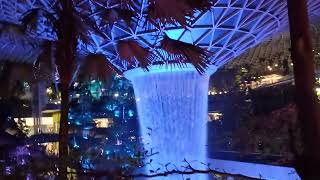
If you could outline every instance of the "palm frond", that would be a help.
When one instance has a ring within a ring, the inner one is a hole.
[[[38,48],[38,46],[42,43],[34,38],[28,35],[24,26],[7,22],[1,21],[0,22],[0,37],[4,36],[10,41],[14,43],[21,43],[22,46],[30,46],[33,48]]]
[[[3,33],[4,34],[8,33],[9,34],[24,35],[25,33],[25,28],[23,26],[15,24],[9,23],[10,22],[1,21],[0,24],[0,37]]]
[[[141,67],[143,68],[147,68],[147,67],[150,63],[152,55],[150,51],[146,48],[142,47],[139,43],[133,40],[119,40],[117,44],[117,49],[120,59],[125,60],[126,60],[131,64],[135,62],[135,58],[136,59],[138,60]]]
[[[88,14],[92,12],[91,6],[90,5],[90,1],[77,0],[73,0],[75,8],[80,10],[82,14]]]
[[[148,9],[147,15],[147,19],[151,22],[158,22],[164,23],[175,24],[179,23],[181,25],[186,26],[188,25],[186,16],[192,18],[194,13],[197,11],[204,11],[208,10],[212,7],[213,3],[212,0],[151,0]]]
[[[93,44],[92,40],[89,35],[90,31],[96,31],[93,29],[97,28],[94,23],[92,25],[90,21],[83,21],[83,20],[76,12],[72,15],[74,15],[74,22],[73,22],[76,28],[77,32],[77,34],[82,42],[85,44]]]
[[[200,74],[204,73],[205,71],[208,67],[210,61],[207,59],[210,57],[211,53],[207,50],[197,46],[183,42],[176,40],[171,39],[167,36],[165,36],[163,40],[161,42],[161,48],[171,54],[176,55],[177,59],[176,63],[191,63],[196,69]]]
[[[104,81],[109,80],[113,73],[119,73],[121,72],[117,71],[117,68],[112,65],[106,57],[102,54],[90,54],[88,55],[87,55],[83,63],[80,68],[80,76],[82,76],[84,78],[90,77],[91,78],[98,79]]]
[[[198,10],[199,11],[206,11],[211,9],[214,4],[214,2],[217,0],[182,0],[191,7],[192,7],[194,11]]]
[[[37,29],[39,16],[40,16],[40,9],[36,8],[38,9],[32,9],[29,11],[24,15],[23,16],[21,20],[22,24],[26,26],[27,27],[31,27],[32,30]]]
[[[128,9],[116,8],[111,8],[107,9],[103,8],[105,9],[101,10],[99,14],[101,18],[111,26],[116,22],[118,22],[122,20],[128,25],[130,25],[132,21],[133,17],[136,17],[135,12]]]
[[[178,23],[184,26],[188,25],[187,24],[186,15],[190,15],[192,12],[192,8],[186,4],[180,1],[176,0],[152,0],[149,5],[147,15],[147,19],[151,22],[157,22],[159,21],[163,23],[176,24]]]
[[[94,4],[100,7],[102,6],[103,7],[116,7],[116,6],[123,9],[129,9],[134,6],[134,3],[139,4],[137,3],[141,3],[142,2],[137,2],[137,0],[108,0],[110,1],[102,0],[95,0],[91,2],[95,3]]]
[[[91,38],[87,36],[92,32],[99,36],[103,38],[107,38],[106,34],[101,30],[94,19],[86,14],[83,14],[75,11],[73,14],[77,25],[78,32],[77,32],[80,37],[80,39],[84,41],[85,44],[87,44],[91,43]]]
[[[122,19],[129,27],[133,19],[136,15],[136,12],[132,10],[131,11],[133,4],[132,0],[113,0],[109,1],[97,0],[96,1],[92,1],[93,3],[96,7],[94,14],[100,16],[103,21],[100,23],[103,25],[108,23],[111,28],[115,22],[120,22]]]
[[[52,50],[53,42],[49,41],[46,41],[41,45],[42,51],[37,58],[37,59],[33,64],[33,68],[34,76],[35,80],[39,81],[44,80],[51,83],[54,79],[53,73],[55,70],[52,63],[52,59],[53,55],[52,56],[53,51]]]
[[[45,18],[48,23],[46,24],[47,26],[49,25],[51,29],[56,30],[55,24],[57,20],[54,13],[48,12],[47,10],[40,8],[36,8],[32,9],[23,14],[21,19],[20,20],[25,29],[29,28],[32,31],[36,31],[38,26],[39,26],[39,19],[41,18]]]

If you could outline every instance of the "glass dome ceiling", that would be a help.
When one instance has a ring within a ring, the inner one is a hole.
[[[164,51],[159,48],[159,42],[164,38],[161,35],[165,34],[171,38],[202,47],[207,49],[213,53],[210,59],[211,64],[219,67],[237,57],[246,50],[258,44],[274,34],[287,28],[287,15],[286,0],[217,0],[210,11],[196,13],[193,18],[188,20],[188,27],[177,25],[169,25],[160,28],[146,21],[144,14],[148,6],[148,0],[138,0],[132,8],[137,12],[138,18],[129,26],[125,23],[117,23],[113,25],[111,31],[102,28],[101,30],[106,33],[106,37],[102,38],[94,34],[90,35],[94,43],[90,45],[80,45],[81,52],[88,53],[88,52],[101,53],[105,54],[112,63],[120,70],[124,71],[139,66],[138,61],[131,67],[124,61],[120,60],[116,47],[118,41],[133,39],[139,42],[139,44],[150,49],[156,57],[154,61],[159,61],[159,60]],[[0,33],[0,59],[15,59],[27,62],[34,61],[40,49],[29,44],[20,42],[32,42],[41,43],[41,39],[55,38],[49,33],[31,38],[22,36],[14,42],[8,43],[8,37],[11,32]],[[22,7],[20,0],[0,0],[0,22],[8,22],[17,24],[22,14],[32,8],[40,7],[50,9],[50,5],[49,0],[25,0],[27,3]],[[315,16],[320,15],[320,0],[309,0],[309,10],[311,16]],[[96,18],[97,25],[100,20]]]

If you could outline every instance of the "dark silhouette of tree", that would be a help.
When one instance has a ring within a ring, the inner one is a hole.
[[[319,104],[316,97],[315,90],[315,64],[309,25],[309,20],[307,8],[307,0],[288,0],[288,11],[290,28],[291,44],[291,56],[293,61],[296,91],[296,102],[298,110],[298,121],[301,128],[301,132],[303,145],[303,150],[301,154],[294,149],[296,156],[295,168],[302,179],[306,179],[311,180],[320,178],[318,170],[320,163],[320,141],[318,140],[320,137],[320,117]]]

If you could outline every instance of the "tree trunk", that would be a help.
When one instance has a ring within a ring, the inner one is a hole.
[[[66,159],[68,156],[68,140],[69,136],[68,131],[69,127],[68,126],[69,99],[69,86],[71,82],[73,72],[76,59],[77,37],[77,31],[74,22],[74,14],[73,16],[74,8],[71,0],[61,0],[62,9],[57,26],[57,33],[58,39],[56,49],[56,62],[58,69],[60,77],[61,91],[61,116],[60,120],[59,143],[59,147],[60,169],[60,174],[59,172],[60,179],[66,179],[67,165]]]
[[[298,109],[298,119],[301,130],[303,149],[302,153],[296,156],[295,168],[302,179],[306,179],[311,180],[316,179],[320,179],[320,174],[318,170],[320,166],[320,123],[319,106],[315,92],[315,66],[314,57],[312,49],[312,43],[309,30],[309,22],[307,8],[307,0],[287,0],[288,4],[288,9],[290,29],[291,43],[292,50],[291,55],[293,61],[296,91],[296,102]]]
[[[66,158],[68,155],[68,129],[69,129],[68,125],[68,121],[69,103],[69,94],[68,87],[62,87],[61,90],[61,115],[60,120],[59,139],[59,154],[61,166],[60,167],[61,170],[59,171],[63,174],[60,174],[60,177],[64,176],[65,177],[66,176],[67,166]]]
[[[6,62],[2,64],[2,69],[0,73],[0,80],[2,83],[2,87],[0,89],[0,97],[2,98],[6,98],[10,96],[11,96],[10,93],[9,88],[10,90],[10,80],[13,69],[13,64],[9,62]]]

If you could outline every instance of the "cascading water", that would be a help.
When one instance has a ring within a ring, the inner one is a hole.
[[[125,76],[133,83],[142,135],[144,139],[144,145],[147,150],[158,153],[149,158],[153,160],[147,167],[147,172],[155,171],[160,168],[159,172],[165,171],[165,164],[169,170],[176,168],[182,171],[187,170],[181,165],[187,165],[182,161],[187,160],[195,169],[204,169],[202,163],[206,163],[207,154],[207,150],[206,146],[207,142],[207,98],[209,73],[201,75],[195,70],[193,66],[188,64],[187,67],[182,68],[163,66],[151,66],[147,72],[140,69],[135,69],[125,72]],[[189,178],[197,180],[206,180],[208,175],[200,174],[189,176]],[[163,179],[170,180],[177,179],[177,174],[172,176],[156,178],[154,179]]]

